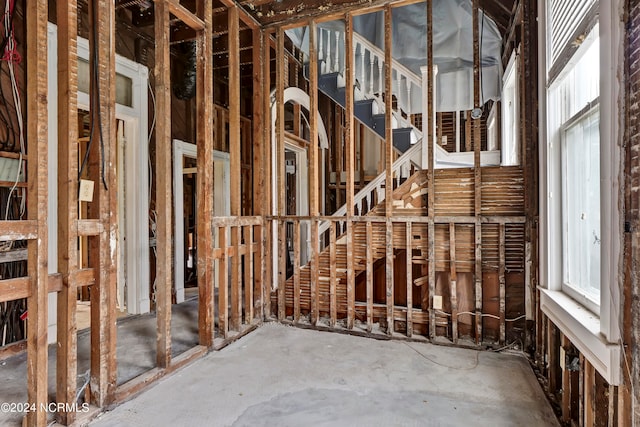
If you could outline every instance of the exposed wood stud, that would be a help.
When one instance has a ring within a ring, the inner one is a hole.
[[[172,183],[168,173],[157,173],[156,178],[156,204],[158,213],[157,226],[158,233],[157,237],[156,280],[157,286],[156,303],[158,335],[157,339],[156,362],[158,367],[165,368],[170,364],[171,352],[171,315],[172,241],[171,237],[172,193]],[[170,68],[163,65],[170,63],[169,43],[170,25],[170,11],[165,0],[156,1],[154,10],[155,22],[155,38],[156,42],[155,55],[155,83],[157,116],[164,118],[157,121],[155,133],[156,137],[156,170],[171,171],[171,83]]]
[[[336,268],[330,268],[330,327],[334,328],[336,324],[337,312],[337,302],[336,289],[337,285]],[[330,224],[330,265],[335,267],[336,263],[336,222],[332,221]]]
[[[596,407],[595,403],[596,391],[595,368],[587,359],[583,359],[584,371],[584,392],[583,396],[584,408],[584,427],[594,427],[596,420]]]
[[[241,267],[242,255],[240,254],[241,238],[242,229],[239,225],[235,227],[231,227],[231,247],[233,248],[230,287],[231,306],[230,313],[230,329],[240,331],[242,312],[242,303],[241,288],[242,284]]]
[[[244,312],[245,324],[252,324],[254,317],[254,286],[255,282],[254,269],[254,254],[257,250],[254,241],[254,226],[248,226],[244,228],[245,244],[247,251],[245,252],[243,264],[244,274],[244,287],[245,307]]]
[[[355,152],[354,129],[354,82],[353,33],[353,17],[348,13],[345,17],[345,43],[344,47],[345,59],[345,68],[344,75],[346,84],[345,101],[345,127],[344,131],[345,149],[346,175],[346,199],[347,223],[347,328],[352,329],[354,325],[355,309],[355,288],[354,249],[354,228],[352,223],[349,218],[354,215],[354,170],[355,166],[354,157]]]
[[[388,218],[393,215],[393,202],[392,198],[393,186],[393,173],[392,169],[394,149],[393,144],[392,119],[393,106],[392,101],[392,26],[392,9],[390,5],[386,5],[384,10],[385,48],[385,60],[384,74],[385,88],[384,92],[385,106],[385,166],[386,173],[385,182],[385,214]]]
[[[412,244],[412,224],[408,221],[405,228],[406,240],[405,246],[406,250],[405,262],[406,260],[406,303],[407,305],[406,330],[407,337],[412,337],[413,331],[413,301],[412,297],[413,289],[413,276],[412,272],[413,266],[412,259],[413,255]],[[370,252],[368,244],[367,246],[367,251]]]
[[[433,98],[434,83],[433,38],[433,0],[427,0],[427,97],[426,122],[423,116],[423,123],[426,123],[428,171],[428,233],[428,278],[429,288],[428,292],[429,324],[429,337],[433,340],[436,335],[436,320],[433,302],[436,287],[435,240],[435,225],[433,219],[435,216],[435,171],[433,123],[433,113],[434,109]]]
[[[386,266],[385,270],[386,276],[386,313],[387,335],[392,335],[394,331],[394,317],[393,313],[394,307],[394,291],[393,280],[394,276],[393,263],[394,259],[393,244],[393,224],[390,219],[387,219],[386,226],[385,250],[386,258]]]
[[[284,29],[281,28],[277,30],[276,51],[276,103],[277,107],[276,118],[276,170],[277,184],[276,188],[277,194],[277,211],[279,215],[286,215],[285,184],[285,150],[284,145],[285,117],[284,100],[285,78],[285,46],[284,48],[285,36]],[[286,278],[286,261],[284,256],[286,248],[285,242],[286,238],[286,225],[282,222],[279,227],[278,238],[279,242],[278,293],[278,319],[283,320],[285,316],[285,294],[284,289]]]
[[[272,309],[271,292],[274,288],[273,278],[274,279],[273,269],[275,266],[273,253],[274,235],[277,229],[277,223],[273,221],[266,224],[263,235],[264,246],[263,261],[263,270],[264,274],[263,283],[263,293],[264,319],[271,317],[273,313]],[[272,131],[275,131],[272,124],[271,105],[271,100],[270,96],[262,96],[264,120],[263,133],[262,137],[264,149],[264,165],[265,177],[270,177],[276,172],[272,170]],[[263,94],[267,94],[271,93],[271,85],[272,81],[271,70],[271,34],[263,30],[262,32],[262,51],[263,55],[262,70],[263,82],[261,87]],[[274,214],[272,187],[270,181],[263,180],[264,186],[263,202],[264,206],[264,214]]]
[[[457,290],[456,252],[456,231],[454,222],[449,224],[450,268],[450,301],[451,309],[452,331],[452,339],[455,345],[458,341],[458,313]]]
[[[286,240],[287,226],[285,221],[279,221],[278,240],[278,285],[277,292],[278,320],[284,320],[286,313],[285,301],[286,271],[286,253],[287,249],[286,244]]]
[[[475,203],[474,212],[477,219],[475,230],[475,285],[476,307],[476,345],[482,343],[482,267],[482,244],[480,219],[482,202],[481,181],[481,123],[480,119],[475,119],[473,123],[474,173],[474,189],[475,193],[474,198]],[[480,90],[481,86],[480,65],[481,60],[480,55],[479,18],[479,0],[473,0],[473,16],[472,20],[473,26],[473,56],[474,62],[473,66],[474,82],[474,108],[481,108]],[[470,120],[470,114],[468,114],[466,119]]]
[[[371,332],[373,323],[373,245],[373,238],[372,223],[367,221],[366,226],[366,302],[367,306],[366,310],[367,324],[367,332]]]
[[[228,249],[227,245],[228,239],[229,227],[218,227],[218,247],[222,249],[223,253],[222,257],[218,262],[218,326],[219,334],[226,339],[228,335],[229,329],[228,316],[229,312],[228,301]]]
[[[505,344],[506,334],[505,314],[506,308],[506,290],[505,267],[505,224],[500,224],[499,227],[499,299],[500,297],[499,306],[500,330],[500,343]]]
[[[294,313],[294,322],[297,323],[300,319],[300,298],[301,294],[300,291],[300,221],[296,220],[293,223],[293,244],[294,248],[293,265],[293,278],[294,284],[293,291]]]
[[[77,2],[73,0],[66,2],[56,2],[58,49],[58,183],[58,268],[63,284],[57,296],[57,341],[56,364],[56,403],[72,404],[76,402],[77,364],[77,325],[76,321],[77,281],[70,275],[78,270],[78,239],[76,223],[78,216],[77,180],[78,176],[78,142],[77,69]],[[76,412],[63,410],[57,413],[57,420],[65,426],[75,422]]]
[[[571,371],[568,370],[566,366],[562,371],[562,393],[561,408],[562,414],[561,418],[563,422],[569,422],[571,418]],[[571,345],[569,339],[561,333],[561,344],[565,351],[569,351]]]
[[[230,164],[230,211],[232,216],[242,216],[241,157],[240,88],[240,46],[238,6],[233,6],[228,9],[228,20],[229,34],[228,38],[229,46],[229,138]]]
[[[309,22],[309,54],[310,58],[309,63],[309,90],[310,106],[309,110],[310,144],[309,172],[310,204],[310,215],[314,217],[319,215],[319,172],[318,149],[318,77],[318,51],[316,48],[317,26],[314,20]],[[310,316],[312,325],[315,325],[319,317],[318,299],[319,243],[319,236],[318,221],[312,219],[311,226],[311,269],[310,273],[311,311]]]
[[[197,43],[198,61],[196,71],[196,100],[197,118],[196,122],[197,130],[196,140],[197,148],[197,166],[196,183],[198,196],[196,201],[198,211],[196,229],[198,289],[198,320],[199,344],[211,348],[214,342],[214,273],[212,255],[214,242],[213,238],[214,232],[211,222],[213,214],[214,186],[213,159],[214,136],[213,107],[213,61],[211,36],[212,28],[212,7],[211,2],[198,2],[198,14],[204,22],[204,30],[198,38]]]
[[[90,60],[90,74],[98,77],[91,82],[90,94],[95,110],[94,120],[100,115],[100,125],[93,127],[92,139],[104,142],[101,150],[96,143],[89,156],[89,176],[96,184],[96,200],[89,204],[89,217],[99,218],[103,225],[103,230],[99,237],[89,239],[90,251],[98,256],[93,259],[91,267],[96,271],[96,282],[91,293],[91,369],[90,380],[91,402],[102,407],[112,402],[115,394],[117,376],[116,363],[116,332],[115,323],[117,279],[116,268],[117,239],[113,238],[117,233],[117,205],[115,87],[115,3],[104,0],[89,3],[89,26],[95,30],[89,36],[90,51],[96,49],[98,61]],[[167,241],[166,249],[167,263],[158,281],[160,293],[166,289],[167,307],[170,307],[171,286],[171,205],[171,174],[165,174],[165,182],[158,180],[160,191],[166,198],[159,197],[158,210],[158,241],[163,242],[163,236]],[[166,139],[168,146],[161,145],[156,154],[160,160],[157,167],[171,169],[171,152],[170,139]],[[171,324],[167,321],[167,330]],[[159,249],[158,256],[163,255]]]

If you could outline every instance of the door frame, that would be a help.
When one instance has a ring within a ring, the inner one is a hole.
[[[184,302],[185,298],[184,283],[184,260],[185,256],[184,243],[181,238],[184,233],[184,184],[183,179],[184,171],[183,158],[188,158],[197,159],[197,145],[177,139],[173,139],[173,195],[174,209],[173,213],[174,221],[174,284],[176,295],[176,303]],[[230,169],[230,157],[229,153],[213,150],[213,158],[214,162],[222,162],[224,166],[222,172],[223,183],[225,179],[229,184]],[[221,208],[227,216],[230,211],[230,202],[229,198],[223,196]],[[215,202],[216,193],[214,190],[214,206]]]

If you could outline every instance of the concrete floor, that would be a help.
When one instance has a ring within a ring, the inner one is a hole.
[[[333,426],[555,426],[559,425],[526,359],[516,354],[483,352],[418,343],[377,340],[295,328],[269,323],[219,352],[212,353],[166,378],[136,398],[99,417],[91,425],[97,427],[138,426],[144,425],[165,426]]]
[[[117,383],[122,384],[155,367],[156,359],[156,321],[155,312],[146,315],[132,316],[119,318],[117,322]],[[196,345],[198,341],[198,318],[197,299],[192,299],[172,307],[172,353],[174,357]],[[26,352],[0,362],[0,403],[10,403],[27,402],[26,367]],[[78,388],[83,387],[87,380],[90,366],[90,329],[78,331]],[[55,401],[56,361],[55,345],[49,345],[48,379],[49,401]],[[0,411],[0,426],[21,426],[23,413],[5,413]],[[48,418],[53,419],[53,414]]]

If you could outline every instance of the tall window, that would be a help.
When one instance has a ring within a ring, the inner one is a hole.
[[[599,102],[599,48],[598,25],[594,26],[549,89],[549,119],[553,138],[560,146],[561,213],[562,221],[562,290],[592,310],[598,312],[600,298],[601,242],[600,217],[600,171]]]

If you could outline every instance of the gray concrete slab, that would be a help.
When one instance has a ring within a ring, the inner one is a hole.
[[[301,426],[555,426],[559,425],[526,359],[522,355],[484,352],[419,343],[384,341],[302,329],[273,324],[268,324],[221,351],[213,353],[166,378],[136,398],[102,415],[90,425],[95,427],[144,426]]]
[[[155,367],[156,359],[156,318],[155,313],[119,318],[117,322],[117,384],[122,384]],[[173,357],[195,346],[198,342],[198,300],[193,299],[172,306],[172,353]],[[0,403],[27,403],[26,362],[26,352],[0,362]],[[82,388],[88,380],[88,374],[90,367],[90,328],[78,332],[77,339],[78,346],[77,367],[78,377],[77,388]],[[50,345],[48,351],[48,384],[49,402],[55,402],[56,370],[56,345]],[[0,426],[20,426],[24,413],[0,411]],[[53,420],[53,414],[49,414],[49,419]]]

